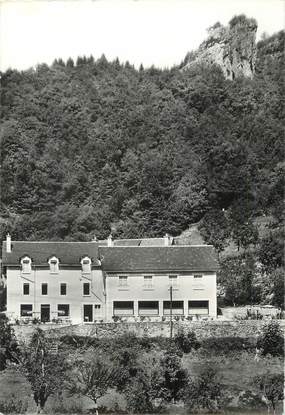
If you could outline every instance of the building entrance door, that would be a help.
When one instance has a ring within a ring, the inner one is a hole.
[[[42,304],[41,307],[41,322],[49,322],[50,320],[50,305],[48,304]]]
[[[84,322],[92,322],[93,320],[93,305],[88,304],[84,304],[83,306]]]

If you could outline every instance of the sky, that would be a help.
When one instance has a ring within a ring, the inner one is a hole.
[[[142,62],[144,66],[170,67],[181,62],[188,51],[197,48],[207,35],[206,29],[218,21],[225,25],[235,15],[243,13],[250,17],[254,17],[258,22],[257,39],[264,32],[270,35],[284,28],[285,16],[285,0],[17,0],[0,0],[0,70],[4,71],[9,68],[26,69],[44,62],[50,65],[55,58],[67,59],[85,55],[98,58],[104,53],[109,61],[118,57],[123,62],[128,61],[138,67]]]

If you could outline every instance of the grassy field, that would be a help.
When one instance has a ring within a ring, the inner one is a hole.
[[[188,355],[184,355],[183,359],[185,368],[189,370],[190,374],[197,375],[206,367],[210,365],[216,369],[217,373],[221,380],[221,383],[238,391],[241,391],[247,388],[249,389],[253,386],[252,384],[254,377],[266,373],[279,373],[282,371],[283,361],[280,357],[263,357],[258,361],[254,360],[254,354],[245,352],[241,353],[234,353],[230,355],[202,355],[198,350]]]

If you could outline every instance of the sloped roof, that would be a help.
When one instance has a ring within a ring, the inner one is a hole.
[[[34,264],[39,265],[47,265],[48,260],[51,256],[55,256],[60,259],[60,264],[79,265],[82,257],[87,256],[91,258],[94,265],[99,265],[98,258],[98,245],[93,242],[44,242],[42,241],[36,242],[16,241],[12,241],[12,253],[6,253],[6,242],[3,243],[2,254],[3,265],[18,265],[22,257],[27,256],[31,257]]]
[[[103,270],[107,272],[130,272],[179,271],[216,271],[218,268],[218,263],[214,248],[211,246],[204,245],[202,246],[167,246],[159,247],[155,246],[149,247],[99,247],[99,253],[102,263]]]
[[[132,246],[115,246],[111,247],[101,246],[95,242],[46,242],[42,241],[36,242],[12,241],[12,253],[6,253],[6,242],[3,243],[2,257],[3,265],[18,265],[22,257],[27,256],[31,257],[34,265],[47,265],[48,258],[55,256],[60,259],[60,265],[79,265],[82,257],[87,256],[91,258],[94,265],[100,266],[98,259],[99,257],[101,261],[103,270],[110,272],[127,272],[194,271],[215,271],[218,267],[218,263],[214,248],[208,245],[168,246],[140,246],[136,245]],[[163,242],[163,238],[154,238],[162,240]]]
[[[164,246],[165,244],[164,238],[141,238],[137,239],[114,239],[112,242],[114,247],[129,246]],[[107,246],[107,240],[99,240],[98,243],[100,247]]]

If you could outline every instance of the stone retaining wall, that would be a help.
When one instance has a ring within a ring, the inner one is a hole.
[[[116,337],[126,333],[134,333],[140,337],[144,336],[153,337],[159,336],[166,337],[170,337],[170,322],[141,322],[137,323],[113,323],[91,324],[85,324],[65,326],[49,325],[39,325],[40,328],[47,332],[48,337],[54,338],[58,338],[65,335],[86,336],[102,338],[103,337]],[[261,329],[266,322],[261,320],[245,320],[241,321],[201,321],[173,322],[173,335],[183,328],[186,332],[194,330],[198,339],[212,337],[234,336],[245,337],[257,337],[261,331]],[[30,326],[14,326],[15,332],[18,339],[26,340],[30,337],[36,326],[32,325]],[[278,320],[278,321],[285,334],[285,320]]]

